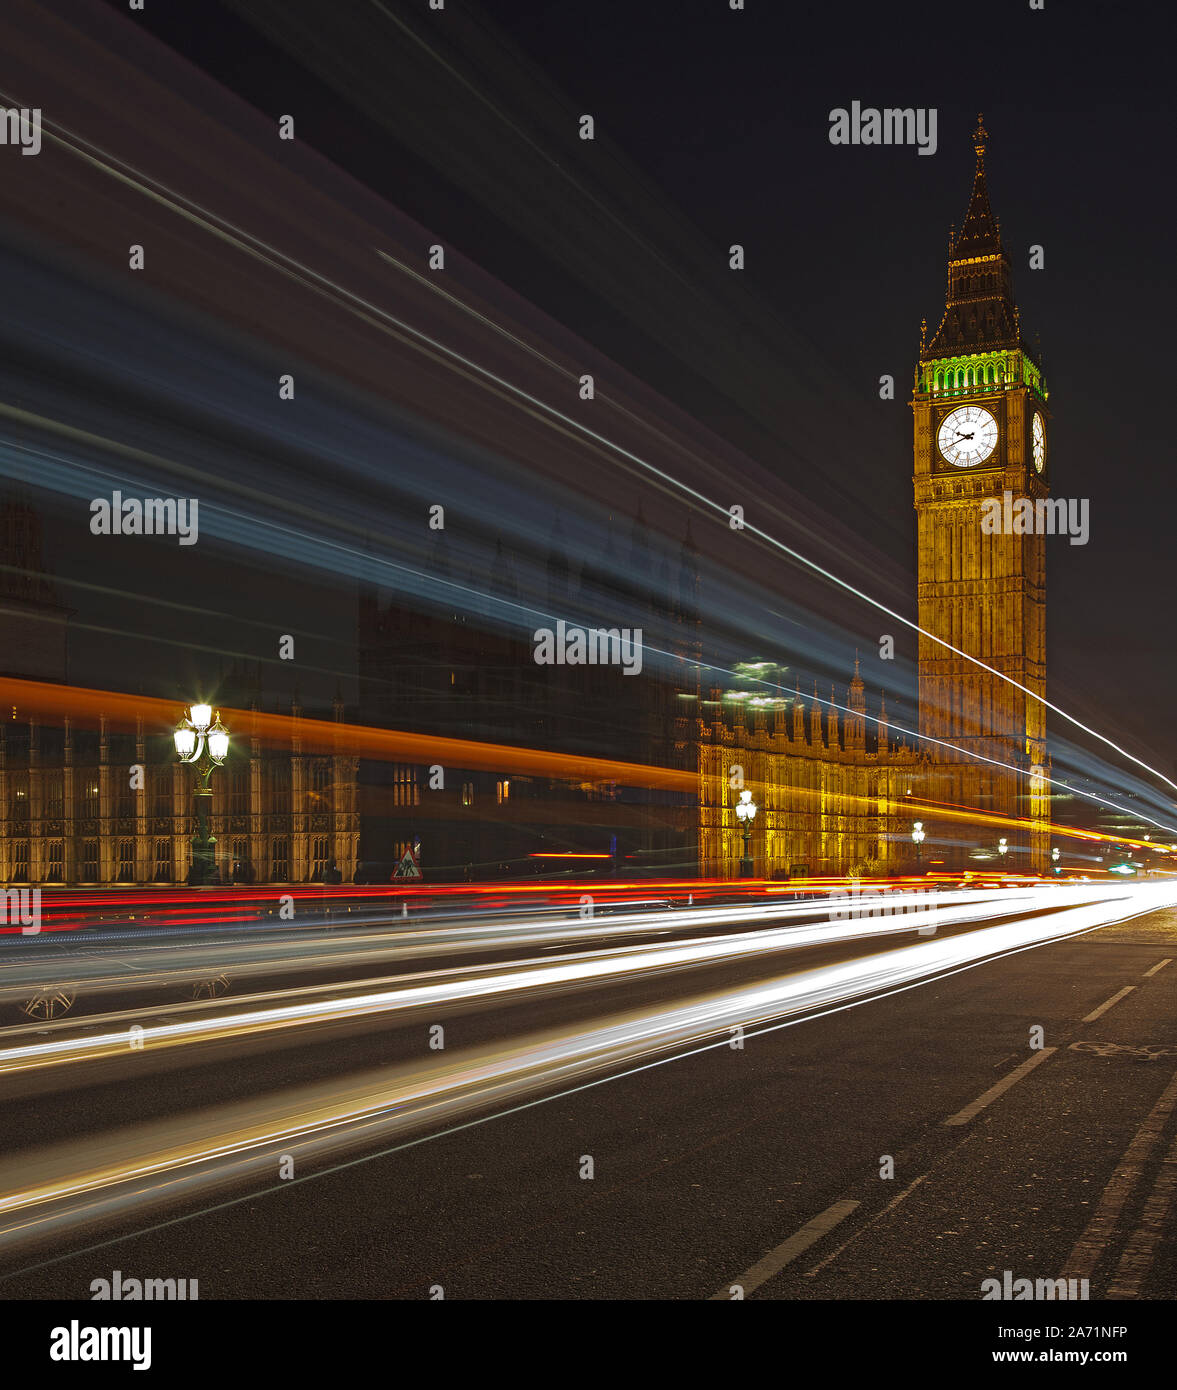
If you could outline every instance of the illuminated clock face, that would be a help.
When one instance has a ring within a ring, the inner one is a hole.
[[[994,451],[998,438],[998,427],[994,416],[982,407],[971,405],[958,408],[945,417],[940,426],[937,441],[940,452],[946,461],[958,467],[974,467],[984,462]]]
[[[1046,458],[1046,436],[1045,423],[1041,412],[1035,412],[1032,423],[1032,447],[1034,466],[1040,475],[1044,470]]]

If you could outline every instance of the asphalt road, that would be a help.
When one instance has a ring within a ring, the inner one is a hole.
[[[1091,1297],[1166,1299],[1177,1295],[1177,1249],[1169,1236],[1177,1205],[1177,911],[1165,912],[980,964],[926,984],[746,1038],[744,1047],[702,1050],[418,1139],[382,1156],[357,1155],[338,1170],[257,1193],[224,1192],[211,1212],[186,1209],[129,1223],[76,1234],[69,1244],[19,1252],[0,1264],[0,1298],[84,1298],[98,1276],[199,1278],[201,1300],[309,1298],[454,1299],[979,1299],[986,1278],[1088,1278]],[[122,1069],[41,1096],[10,1097],[3,1108],[8,1149],[70,1135],[81,1146],[116,1120],[145,1119],[421,1055],[427,1026],[386,1021],[242,1056],[214,1045],[147,1077]],[[680,988],[676,975],[581,991],[512,999],[447,1020],[447,1046],[457,1049],[656,1001]],[[691,990],[756,978],[763,966],[749,961],[691,972]]]

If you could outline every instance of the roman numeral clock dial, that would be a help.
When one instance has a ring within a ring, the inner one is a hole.
[[[970,405],[958,408],[945,417],[940,426],[937,437],[937,443],[940,453],[947,462],[960,468],[975,467],[986,461],[993,454],[998,438],[998,427],[994,416],[982,407]]]

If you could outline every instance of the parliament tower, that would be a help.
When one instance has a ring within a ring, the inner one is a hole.
[[[974,137],[976,164],[970,203],[961,229],[950,237],[946,307],[931,340],[923,328],[914,394],[914,494],[918,531],[919,680],[920,734],[936,770],[923,792],[925,800],[975,810],[977,818],[930,815],[927,834],[949,864],[963,863],[971,845],[1007,839],[1005,866],[1011,872],[1043,872],[1048,865],[1049,809],[1045,740],[1045,536],[1021,525],[1005,526],[1020,499],[1046,499],[1050,478],[1048,397],[1038,354],[1023,340],[1018,309],[1013,300],[1010,265],[989,200],[985,169],[986,133],[979,117]],[[1003,501],[1001,528],[982,525],[988,498]],[[990,817],[1018,820],[1021,826],[1004,825]]]

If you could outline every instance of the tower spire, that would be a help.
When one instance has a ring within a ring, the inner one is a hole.
[[[921,361],[1019,347],[1019,326],[1013,298],[1010,265],[1003,246],[999,222],[993,212],[988,193],[985,160],[989,137],[980,114],[972,138],[976,161],[969,205],[961,226],[950,235],[948,290],[944,315],[932,339],[921,346]]]
[[[865,750],[866,718],[865,686],[860,674],[860,661],[856,650],[854,675],[848,689],[848,712],[844,727],[845,745],[847,749]]]
[[[976,158],[973,186],[968,210],[953,247],[953,259],[1002,253],[999,225],[992,211],[987,190],[984,157],[987,146],[988,134],[983,125],[982,115],[978,115],[978,125],[972,136]]]

